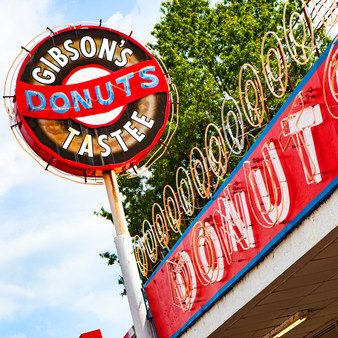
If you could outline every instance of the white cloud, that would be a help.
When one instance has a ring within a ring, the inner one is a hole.
[[[84,309],[88,309],[92,312],[102,321],[113,321],[117,323],[119,322],[121,318],[126,318],[130,317],[129,311],[130,312],[127,301],[126,297],[122,298],[119,294],[110,292],[111,291],[105,291],[93,292],[89,293],[78,301],[74,306],[75,309],[79,311]]]
[[[18,150],[18,146],[15,142],[14,137],[8,142],[5,141],[3,145],[0,149],[0,158],[2,159],[0,162],[0,197],[6,193],[13,185],[21,183],[24,178],[21,174],[22,162],[20,166],[21,158],[23,158]],[[9,130],[9,122],[4,120],[3,127],[5,123],[8,130]],[[1,117],[0,119],[1,123],[2,121]],[[1,130],[6,128],[0,128]],[[5,134],[6,136],[7,132],[4,132]]]
[[[34,292],[26,286],[15,285],[11,284],[7,284],[1,283],[0,286],[0,322],[4,320],[14,320],[17,315],[26,312],[27,308],[27,304],[34,300]]]
[[[3,238],[0,241],[2,252],[6,252],[6,257],[0,255],[0,264],[5,261],[9,262],[12,260],[16,260],[22,257],[26,257],[48,249],[49,251],[64,248],[67,250],[73,250],[72,246],[77,242],[79,244],[84,243],[90,247],[84,252],[93,251],[91,250],[102,238],[103,230],[107,236],[108,234],[107,228],[101,227],[98,232],[93,226],[92,222],[100,224],[100,220],[93,217],[93,220],[84,219],[75,219],[69,218],[69,223],[65,223],[65,219],[51,221],[50,225],[45,225],[34,229],[30,229],[25,232],[18,234],[13,238]],[[67,252],[62,251],[59,253],[62,257],[67,254]],[[84,250],[82,246],[80,252]]]
[[[4,297],[0,296],[1,307],[0,308],[0,321],[7,320],[13,320],[15,315],[16,315],[19,308],[19,305],[17,301],[11,297],[6,298]]]
[[[151,42],[155,42],[154,37],[150,33],[154,25],[159,21],[160,17],[159,5],[161,2],[161,0],[137,0],[137,4],[130,13],[124,16],[119,12],[114,14],[108,19],[107,24],[115,27],[123,31],[128,34],[133,31],[132,36],[144,43]]]
[[[16,56],[20,51],[20,46],[23,46],[35,36],[41,33],[41,29],[45,30],[47,26],[57,22],[64,22],[61,14],[56,11],[52,10],[52,0],[10,0],[12,1],[1,0],[0,3],[1,8],[0,15],[0,20],[3,33],[0,36],[0,43],[3,49],[0,57],[1,61],[6,61],[0,63],[0,70],[1,74],[6,74],[11,63]]]
[[[95,220],[96,226],[93,226],[93,220],[77,218],[77,223],[70,219],[70,224],[59,222],[52,223],[44,229],[28,231],[9,240],[3,239],[0,244],[2,254],[0,258],[0,270],[2,277],[0,284],[0,320],[12,320],[16,317],[27,316],[39,309],[46,308],[58,308],[73,311],[90,313],[98,318],[99,322],[109,322],[116,318],[118,323],[121,319],[121,315],[126,321],[130,321],[130,315],[127,300],[118,295],[123,289],[117,285],[118,266],[110,267],[98,255],[100,251],[112,246],[111,224],[103,220]]]
[[[47,26],[57,22],[64,22],[61,14],[51,9],[52,0],[14,0],[8,1],[4,0],[0,0],[0,27],[2,32],[0,35],[0,44],[2,48],[0,55],[0,88],[4,87],[5,79],[11,65],[21,50],[21,46],[25,46],[31,39],[41,33]],[[34,164],[25,165],[27,159],[33,161],[22,150],[16,142],[10,130],[10,124],[4,108],[2,105],[0,117],[0,131],[2,138],[0,150],[0,197],[6,193],[13,185],[17,185],[30,178],[31,170]],[[22,168],[26,168],[25,175],[22,174]],[[6,82],[10,84],[10,79]]]

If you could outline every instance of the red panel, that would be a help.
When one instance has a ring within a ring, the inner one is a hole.
[[[204,312],[223,296],[252,268],[256,265],[321,202],[337,188],[338,158],[338,120],[332,114],[338,115],[337,104],[327,95],[327,101],[331,107],[331,113],[324,99],[323,83],[326,53],[321,58],[310,71],[233,173],[199,215],[148,281],[145,287],[158,336],[162,338],[178,335],[187,328]],[[245,227],[240,229],[238,224],[233,223],[236,211]],[[328,94],[330,90],[327,84],[324,91]],[[264,167],[268,176],[265,182]],[[313,167],[313,174],[307,174]],[[294,133],[296,125],[299,133]],[[209,269],[203,268],[207,265],[209,261]],[[243,233],[247,240],[240,237]],[[269,201],[272,206],[269,210]]]

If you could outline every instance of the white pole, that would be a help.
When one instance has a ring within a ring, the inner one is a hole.
[[[117,182],[115,171],[108,171],[103,173],[103,176],[107,192],[116,233],[115,242],[117,253],[121,268],[130,309],[137,338],[149,338],[153,337],[150,321],[146,319],[146,315],[147,315],[142,292],[141,290],[142,286],[132,245],[131,237],[129,233],[127,224]]]

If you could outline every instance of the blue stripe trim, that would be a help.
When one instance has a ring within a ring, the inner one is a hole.
[[[292,231],[314,210],[330,196],[336,189],[338,185],[338,177],[334,178],[325,189],[318,195],[292,220],[252,259],[248,263],[245,267],[241,270],[231,279],[192,317],[171,337],[174,338],[179,336],[196,322],[199,317],[200,317],[213,306],[213,304],[219,300],[227,293],[251,270],[258,264]],[[200,218],[207,210],[210,206],[219,196],[241,168],[245,162],[259,145],[263,139],[268,133],[286,109],[292,102],[298,94],[311,78],[326,59],[333,43],[333,40],[295,89],[266,127],[256,141],[251,147],[233,171],[211,199],[199,213],[191,224],[165,257],[150,277],[145,284],[145,288],[152,279],[163,266],[171,254],[173,253]],[[338,45],[337,41],[334,47]]]
[[[174,338],[179,336],[196,322],[198,318],[202,316],[206,312],[219,300],[233,288],[240,280],[266,257],[286,236],[290,233],[308,216],[336,190],[338,186],[338,177],[336,177],[330,184],[297,215],[293,220],[289,222],[287,226],[272,239],[248,264],[231,279],[191,318],[173,335],[170,337]]]

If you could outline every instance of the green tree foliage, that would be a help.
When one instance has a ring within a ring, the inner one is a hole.
[[[213,5],[207,0],[171,0],[163,2],[161,7],[162,15],[159,23],[155,25],[153,33],[157,41],[152,47],[161,55],[179,94],[179,122],[178,129],[165,155],[150,168],[149,177],[139,177],[132,179],[119,176],[120,189],[124,197],[124,205],[131,235],[141,234],[143,219],[152,220],[152,205],[156,202],[162,204],[163,187],[167,184],[175,187],[175,172],[180,165],[188,169],[191,148],[197,146],[204,150],[204,134],[206,126],[211,122],[221,126],[221,109],[222,99],[227,92],[239,102],[238,87],[240,69],[244,63],[248,63],[261,70],[261,45],[264,34],[269,31],[276,32],[282,39],[283,7],[285,2],[277,0],[222,0]],[[270,99],[269,106],[276,110],[268,112],[271,117],[282,103],[275,99]],[[307,72],[306,67],[300,71],[296,66],[292,71],[292,77],[297,79]],[[302,3],[293,1],[289,11]],[[239,159],[233,158],[232,167],[238,163]],[[100,210],[102,216],[109,218],[104,210]]]
[[[237,96],[238,84],[238,74],[243,63],[247,62],[260,66],[260,49],[262,38],[267,31],[276,31],[281,24],[282,18],[279,1],[273,0],[249,0],[223,1],[212,7],[208,0],[173,0],[163,2],[161,8],[163,15],[160,21],[154,28],[153,34],[158,42],[152,46],[162,57],[178,90],[179,96],[179,124],[177,132],[166,154],[150,170],[150,175],[145,184],[145,179],[140,178],[130,179],[123,177],[119,178],[121,192],[125,196],[124,205],[130,227],[131,235],[140,234],[143,220],[147,219],[151,220],[151,208],[153,203],[162,201],[163,188],[167,183],[175,187],[175,172],[179,166],[188,167],[190,152],[193,146],[204,147],[204,132],[207,125],[211,122],[221,125],[220,109],[224,92]]]

